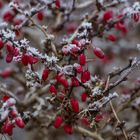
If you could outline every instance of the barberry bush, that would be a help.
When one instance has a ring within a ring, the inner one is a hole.
[[[61,139],[84,140],[139,140],[140,138],[140,80],[139,76],[140,54],[140,43],[139,39],[140,21],[140,3],[136,0],[58,0],[0,0],[0,92],[0,127],[1,139],[46,140],[57,140]]]

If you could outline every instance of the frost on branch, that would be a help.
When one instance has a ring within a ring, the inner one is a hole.
[[[108,139],[131,140],[135,138],[133,131],[138,135],[139,140],[139,121],[138,117],[140,81],[138,80],[139,74],[139,68],[140,62],[139,53],[136,47],[136,41],[139,45],[139,40],[135,32],[138,32],[140,17],[140,4],[138,1],[122,0],[95,0],[79,1],[73,0],[69,1],[61,0],[33,0],[25,1],[21,0],[5,1],[0,0],[1,15],[0,20],[0,57],[1,61],[0,74],[0,79],[6,86],[0,88],[1,97],[0,110],[1,134],[4,135],[12,136],[14,127],[21,128],[25,130],[24,132],[29,131],[33,132],[34,139],[52,139],[66,137],[63,133],[70,135],[73,140],[76,136],[71,134],[75,133],[80,135],[76,139],[82,136],[97,140],[110,140]],[[14,134],[18,133],[15,128]],[[134,121],[136,125],[131,125]],[[59,129],[58,133],[56,133],[56,129]],[[132,128],[129,128],[129,122]]]

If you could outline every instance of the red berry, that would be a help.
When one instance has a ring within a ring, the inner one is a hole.
[[[95,121],[98,122],[100,121],[103,120],[103,115],[99,114],[97,116],[96,114]]]
[[[45,81],[48,77],[49,73],[49,69],[47,67],[43,70],[42,75],[42,80]]]
[[[28,55],[24,54],[23,53],[21,60],[23,65],[27,66],[29,62],[28,59]]]
[[[84,103],[86,101],[87,97],[87,93],[82,93],[81,95],[81,99]]]
[[[16,110],[12,110],[10,113],[10,114],[13,118],[17,117],[18,113]]]
[[[74,45],[79,46],[79,41],[75,39],[73,41],[72,39],[72,44],[76,44]]]
[[[72,108],[75,113],[79,113],[79,104],[77,100],[73,98],[70,100],[70,103]]]
[[[89,125],[89,121],[87,117],[83,117],[81,121],[82,121],[82,124],[87,125],[85,126]]]
[[[57,116],[55,119],[54,123],[54,127],[57,128],[59,128],[61,125],[63,121],[62,117],[61,116]]]
[[[117,39],[115,35],[110,34],[110,36],[109,34],[107,38],[109,38],[107,39],[113,42],[115,42]]]
[[[72,83],[70,84],[73,86],[77,86],[75,87],[79,86],[79,82],[76,77],[72,77],[71,80]]]
[[[99,48],[98,47],[94,47],[93,50],[94,53],[98,58],[103,59],[105,56],[104,52]]]
[[[13,22],[14,27],[15,26],[19,25],[24,21],[21,19],[15,19]]]
[[[60,0],[55,0],[56,9],[57,7],[59,9],[61,7]]]
[[[105,12],[103,16],[103,21],[107,22],[109,20],[113,17],[113,11],[111,10],[109,10]]]
[[[25,124],[22,118],[21,117],[17,117],[16,119],[15,117],[15,124],[20,128],[24,128],[25,126]]]
[[[42,21],[44,17],[44,13],[41,11],[40,10],[37,14],[37,17],[39,21]]]
[[[73,132],[73,129],[71,125],[67,124],[65,124],[63,128],[64,128],[65,133],[70,134],[74,133]]]
[[[122,33],[126,34],[127,33],[127,29],[125,24],[121,22],[119,22],[115,24],[114,26],[118,31],[119,29]]]
[[[3,16],[4,21],[9,22],[11,22],[14,16],[12,11],[6,11]]]
[[[38,58],[30,55],[28,55],[28,58],[29,64],[34,64],[38,62]]]
[[[83,71],[83,69],[81,65],[77,65],[75,68],[77,73],[82,73]]]
[[[1,72],[0,75],[1,77],[6,78],[10,76],[12,72],[13,71],[9,68],[7,68]]]
[[[4,46],[4,43],[0,37],[0,48],[1,50]]]
[[[132,16],[131,14],[132,19],[136,22],[138,22],[140,17],[140,16],[138,12],[136,13],[132,13]]]
[[[11,62],[13,59],[13,55],[11,54],[7,54],[6,58],[6,62],[8,63],[12,63]]]
[[[73,33],[76,29],[76,27],[77,27],[75,23],[69,23],[66,27],[67,32],[69,33]],[[74,44],[73,42],[72,44]]]
[[[9,96],[5,95],[4,97],[3,95],[2,101],[5,102],[10,98]]]
[[[87,69],[86,71],[82,72],[81,77],[81,82],[83,83],[87,82],[90,78],[90,73]]]
[[[56,77],[57,82],[61,83],[66,89],[69,85],[68,84],[68,83],[67,79],[62,75],[60,74],[59,73]]]
[[[49,90],[51,93],[55,93],[56,95],[57,91],[54,85],[50,85]]]
[[[6,121],[4,124],[2,129],[3,133],[5,133],[11,136],[13,132],[13,127],[14,127],[11,121]]]
[[[86,60],[86,56],[84,54],[80,54],[79,61],[80,65],[85,65]]]
[[[13,54],[14,52],[14,47],[12,43],[11,42],[7,42],[6,44],[6,48],[8,53]]]
[[[69,84],[68,86],[68,82],[67,79],[63,78],[61,78],[59,82],[66,88],[68,88]]]

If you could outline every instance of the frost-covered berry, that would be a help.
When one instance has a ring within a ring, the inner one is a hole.
[[[70,103],[72,108],[75,113],[79,113],[79,104],[77,100],[73,98],[70,100]]]
[[[77,73],[82,73],[83,71],[83,67],[81,65],[77,64],[75,67]]]
[[[10,106],[8,107],[12,106],[16,104],[16,100],[14,98],[10,98],[6,101],[7,105],[8,106]]]
[[[61,116],[57,116],[55,119],[54,123],[54,127],[57,128],[59,128],[63,122],[63,120]]]

